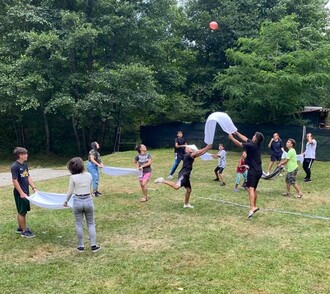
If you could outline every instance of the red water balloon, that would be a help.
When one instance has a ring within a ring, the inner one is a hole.
[[[209,23],[209,27],[213,30],[216,30],[218,27],[218,23],[214,21],[213,21]]]

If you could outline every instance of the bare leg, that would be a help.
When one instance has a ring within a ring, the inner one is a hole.
[[[273,161],[270,161],[267,172],[270,173],[270,171],[274,163]]]
[[[185,199],[185,205],[189,204],[189,203],[191,192],[192,191],[191,188],[186,188]]]
[[[254,211],[257,207],[256,206],[257,196],[256,189],[252,187],[249,187],[249,197],[250,211]]]
[[[287,192],[290,193],[290,183],[286,182],[286,184]]]
[[[293,185],[296,191],[297,191],[298,197],[300,196],[301,198],[302,194],[301,190],[297,183],[296,183]]]
[[[26,229],[26,215],[24,215],[18,214],[17,217],[18,223],[18,227],[22,229],[23,233]]]
[[[223,173],[219,174],[219,177],[222,182],[225,183]]]
[[[165,180],[161,183],[163,183],[175,189],[176,190],[177,190],[181,187],[179,186],[174,182],[168,181],[169,180]]]

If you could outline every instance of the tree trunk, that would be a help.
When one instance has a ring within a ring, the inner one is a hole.
[[[78,151],[78,155],[79,154],[81,155],[82,153],[81,146],[78,133],[76,126],[75,120],[73,116],[72,119],[72,125],[76,139]]]
[[[43,117],[45,129],[46,139],[46,153],[47,155],[50,154],[50,136],[48,120],[43,103],[40,104]]]

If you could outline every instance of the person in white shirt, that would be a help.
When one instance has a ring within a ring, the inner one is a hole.
[[[78,238],[78,243],[77,252],[84,252],[84,226],[83,222],[85,217],[88,229],[90,243],[92,252],[96,252],[100,250],[100,246],[96,242],[96,233],[94,217],[94,204],[91,195],[92,174],[85,172],[83,160],[79,157],[74,157],[68,162],[67,167],[71,174],[69,182],[69,188],[67,194],[67,198],[63,205],[66,207],[68,206],[68,202],[74,193],[73,204],[73,211],[75,218],[77,238]]]
[[[308,133],[306,136],[306,140],[307,140],[305,152],[302,154],[304,155],[303,168],[306,174],[306,177],[304,178],[304,182],[311,182],[311,168],[314,161],[316,157],[316,154],[317,142],[313,137],[311,133]]]

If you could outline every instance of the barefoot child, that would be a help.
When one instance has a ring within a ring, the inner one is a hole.
[[[303,195],[297,183],[296,182],[296,178],[298,170],[297,157],[296,152],[294,148],[296,144],[295,140],[293,139],[288,139],[286,146],[287,147],[289,151],[287,153],[286,159],[282,161],[278,164],[279,167],[283,165],[287,164],[287,174],[286,179],[285,179],[287,192],[282,193],[283,196],[290,196],[290,188],[291,184],[294,187],[297,192],[297,198],[301,198]]]
[[[183,158],[183,165],[178,175],[178,179],[176,183],[166,180],[165,181],[162,177],[155,180],[155,183],[163,183],[175,189],[176,190],[180,189],[182,186],[185,187],[186,191],[185,196],[185,200],[183,208],[193,208],[193,207],[190,203],[190,197],[192,189],[191,190],[190,175],[193,168],[193,163],[195,158],[200,156],[204,154],[210,149],[212,148],[212,144],[207,145],[207,146],[200,150],[195,151],[190,148],[191,147],[186,147],[186,152]]]

